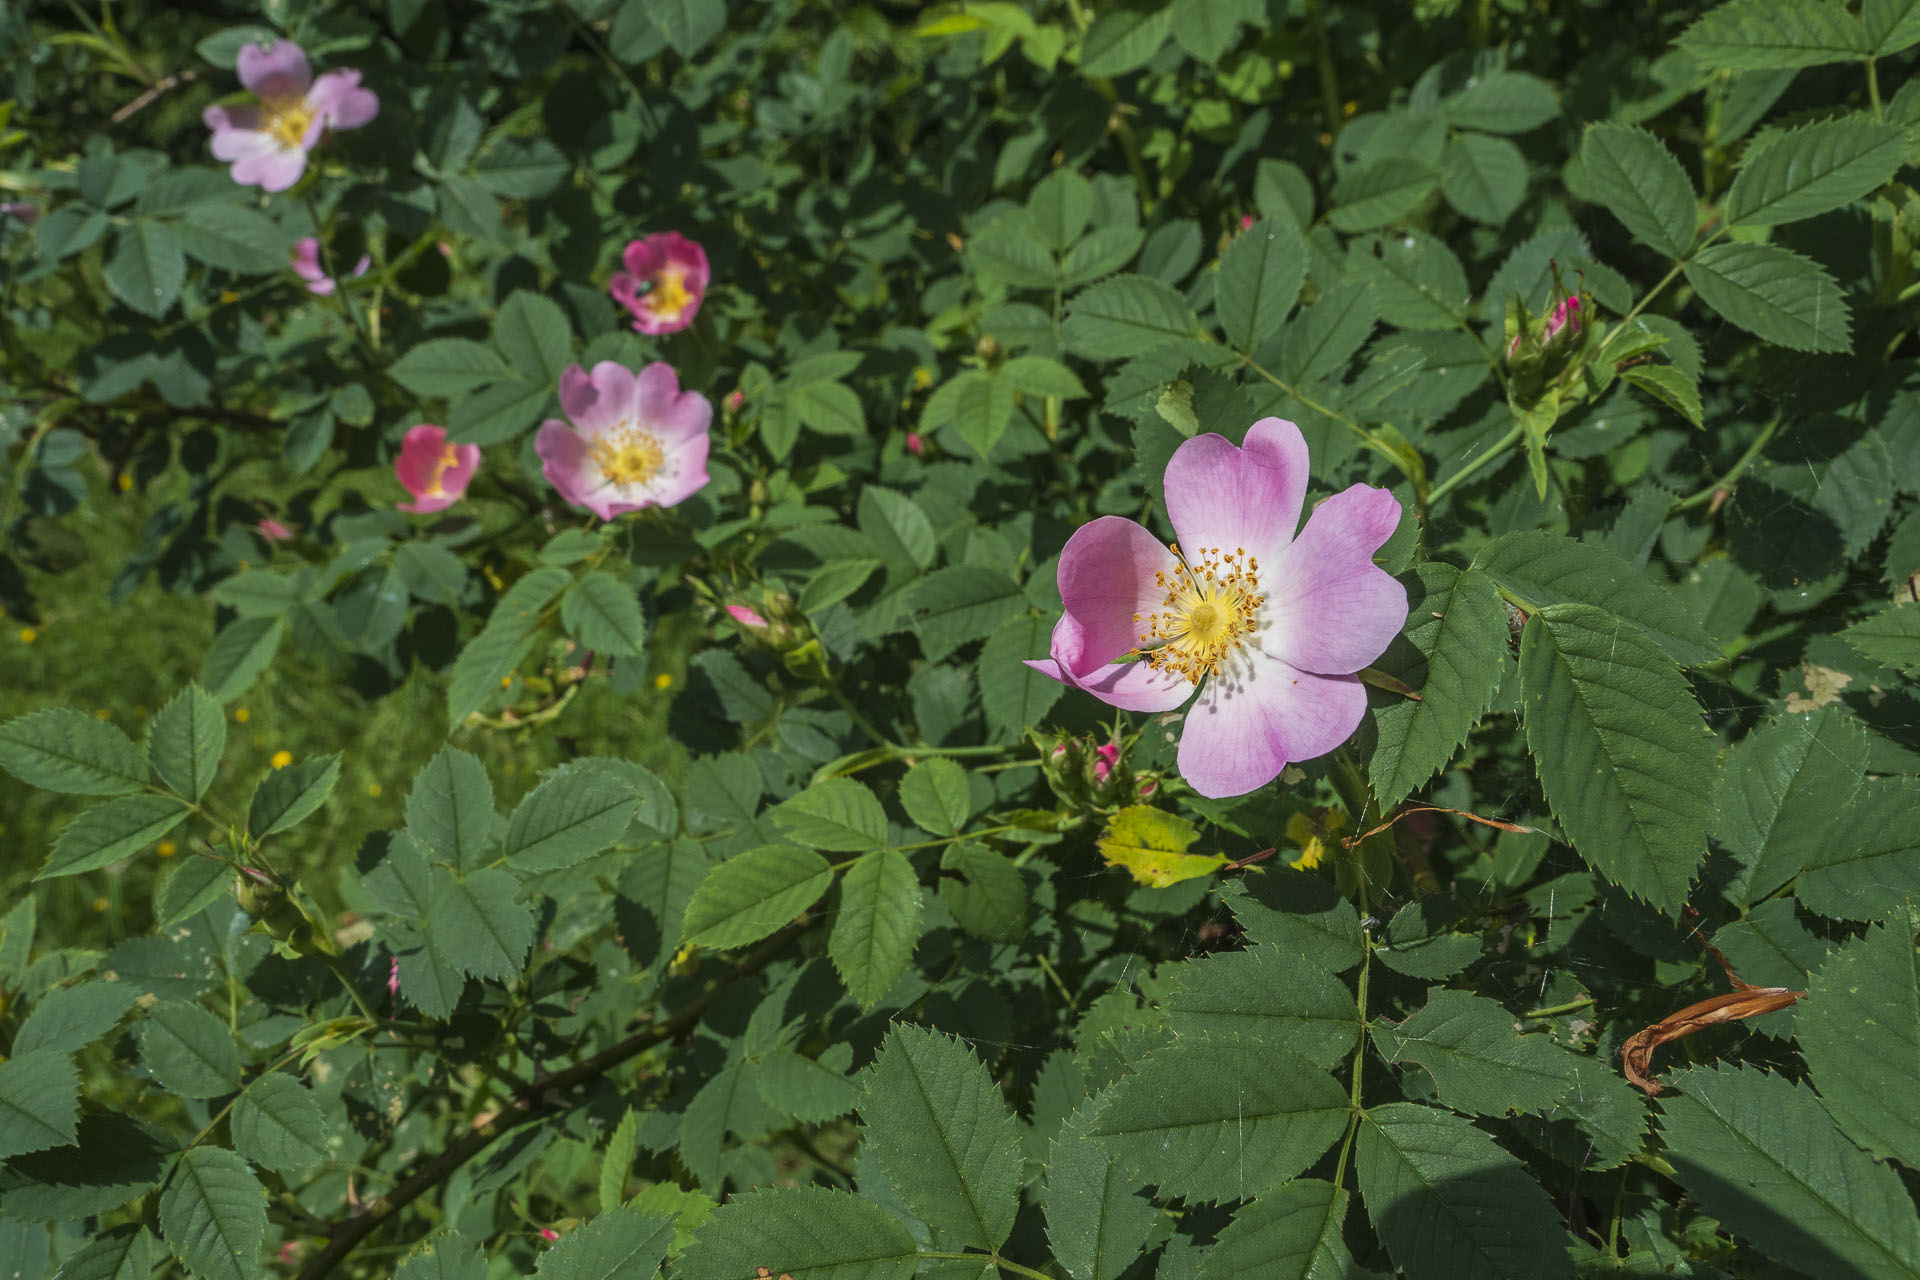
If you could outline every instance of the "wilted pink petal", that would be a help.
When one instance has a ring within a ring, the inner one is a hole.
[[[712,403],[698,393],[680,390],[674,368],[663,362],[650,363],[637,374],[610,360],[596,365],[590,373],[575,364],[562,373],[558,393],[570,423],[548,418],[534,441],[546,478],[567,502],[588,509],[604,520],[649,506],[675,506],[706,485]]]
[[[363,126],[378,114],[378,97],[360,86],[360,72],[346,69],[327,72],[315,81],[305,51],[291,42],[279,39],[269,46],[249,45],[239,50],[237,68],[242,85],[257,95],[257,103],[234,107],[210,106],[203,114],[204,123],[212,130],[211,148],[215,158],[229,163],[232,178],[243,185],[257,185],[270,192],[286,190],[299,180],[305,169],[307,155],[329,129],[342,130]]]
[[[677,332],[692,324],[710,281],[708,260],[702,246],[671,230],[630,242],[624,253],[624,270],[614,274],[609,283],[610,294],[635,317],[633,327],[639,332],[655,335]]]
[[[768,627],[767,620],[748,606],[736,604],[726,606],[727,613],[739,624],[754,630],[762,630]]]
[[[1401,507],[1388,491],[1358,484],[1320,505],[1295,537],[1307,482],[1308,450],[1295,425],[1266,418],[1250,428],[1243,448],[1213,434],[1194,437],[1177,448],[1165,472],[1167,507],[1179,542],[1165,548],[1139,524],[1105,516],[1077,529],[1062,552],[1058,575],[1065,613],[1053,634],[1052,657],[1027,664],[1119,708],[1168,711],[1199,690],[1182,732],[1178,756],[1181,773],[1197,792],[1215,798],[1242,794],[1269,783],[1288,763],[1326,754],[1351,736],[1365,712],[1365,691],[1354,673],[1378,657],[1405,622],[1405,589],[1371,559],[1398,525]]]
[[[401,510],[424,514],[444,509],[462,497],[480,462],[481,450],[477,444],[447,444],[445,428],[432,424],[420,424],[408,430],[395,461],[395,476],[414,498],[414,502],[395,504]]]

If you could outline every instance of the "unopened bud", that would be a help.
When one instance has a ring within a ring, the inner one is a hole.
[[[906,436],[906,447],[909,452],[917,456],[923,454],[925,447],[924,439],[916,432],[909,431]]]

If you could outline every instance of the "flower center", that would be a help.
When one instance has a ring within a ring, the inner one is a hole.
[[[664,447],[651,431],[624,422],[593,440],[588,451],[589,457],[611,484],[628,486],[645,484],[658,475],[665,462]]]
[[[445,446],[435,463],[429,484],[429,496],[438,497],[445,496],[443,482],[445,473],[458,465],[458,456],[455,447],[450,444]]]
[[[285,148],[302,148],[314,114],[303,96],[264,100],[262,104],[266,132]]]
[[[691,293],[685,288],[685,271],[668,268],[662,270],[653,280],[647,296],[650,307],[655,313],[665,319],[677,318],[692,301]]]
[[[1258,625],[1257,613],[1265,598],[1258,594],[1257,561],[1240,548],[1225,554],[1221,548],[1202,548],[1198,554],[1187,558],[1176,545],[1171,548],[1181,561],[1176,571],[1156,573],[1156,583],[1165,593],[1161,608],[1150,614],[1135,614],[1134,621],[1143,626],[1134,655],[1142,657],[1152,669],[1171,673],[1197,684],[1204,675],[1214,675]]]

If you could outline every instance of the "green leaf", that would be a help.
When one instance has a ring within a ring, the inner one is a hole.
[[[858,527],[888,563],[912,570],[924,570],[932,566],[938,552],[934,531],[926,514],[912,498],[879,485],[867,485],[862,488],[857,508]]]
[[[140,1028],[139,1039],[142,1060],[167,1091],[186,1098],[210,1098],[239,1089],[243,1079],[239,1051],[227,1024],[203,1007],[179,1001],[167,1001],[152,1006]]]
[[[1184,1036],[1148,1055],[1108,1091],[1090,1133],[1124,1170],[1158,1187],[1160,1195],[1203,1201],[1243,1199],[1275,1188],[1305,1170],[1342,1135],[1351,1111],[1346,1089],[1326,1072],[1284,1046],[1262,1038],[1203,1034]]]
[[[1445,244],[1421,231],[1410,231],[1356,242],[1350,251],[1354,277],[1369,282],[1379,314],[1396,327],[1407,329],[1451,330],[1463,325],[1469,313],[1472,292],[1460,261]]]
[[[681,928],[682,942],[717,950],[734,949],[772,934],[817,901],[832,883],[833,870],[820,854],[793,846],[775,845],[747,850],[718,865],[700,882],[686,908]]]
[[[457,728],[499,690],[502,680],[509,676],[524,653],[547,605],[574,581],[564,568],[543,565],[520,578],[501,598],[478,637],[466,644],[455,663],[448,693],[450,727]]]
[[[1515,134],[1527,132],[1556,118],[1561,112],[1553,84],[1527,73],[1509,70],[1498,70],[1486,73],[1476,73],[1461,90],[1443,101],[1442,110],[1453,127],[1505,134]]]
[[[549,410],[555,394],[552,385],[509,379],[486,387],[460,400],[451,410],[446,422],[449,442],[491,445],[513,440],[538,422]]]
[[[1286,219],[1267,218],[1237,235],[1221,259],[1216,290],[1216,312],[1229,339],[1240,351],[1250,353],[1278,332],[1298,299],[1306,274],[1308,259],[1307,244],[1299,228]]]
[[[820,381],[798,387],[789,394],[787,402],[801,422],[823,434],[843,436],[859,436],[867,429],[864,409],[857,394],[842,382]]]
[[[181,248],[187,254],[211,266],[236,273],[257,275],[288,270],[296,238],[271,218],[257,210],[225,204],[204,203],[187,209],[175,227]]]
[[[690,60],[725,29],[728,5],[710,0],[642,0],[646,16],[667,42],[682,58]]]
[[[1578,1083],[1577,1059],[1544,1034],[1520,1036],[1516,1017],[1497,1002],[1461,991],[1430,987],[1426,1005],[1396,1026],[1376,1021],[1369,1030],[1376,1048],[1389,1063],[1411,1062],[1431,1075],[1439,1101],[1456,1110],[1495,1117],[1514,1112],[1545,1113]]]
[[[326,1157],[327,1118],[311,1092],[289,1075],[274,1070],[250,1082],[232,1114],[231,1129],[234,1148],[254,1163],[280,1173],[303,1169]]]
[[[1861,789],[1871,747],[1866,732],[1837,704],[1809,713],[1788,713],[1741,740],[1729,754],[1722,779],[1714,795],[1715,838],[1742,868],[1726,889],[1731,901],[1748,906],[1766,897],[1798,875],[1811,857],[1834,843],[1836,832],[1851,828],[1849,809]]]
[[[1079,377],[1058,361],[1044,357],[1028,355],[1014,358],[1000,368],[997,376],[1021,394],[1068,399],[1086,398],[1089,393]]]
[[[1279,869],[1254,880],[1233,880],[1221,886],[1220,892],[1249,941],[1292,953],[1330,973],[1341,973],[1359,963],[1367,952],[1360,917],[1352,903],[1321,878],[1291,869]]]
[[[1722,316],[1767,341],[1803,352],[1846,352],[1851,350],[1850,315],[1840,287],[1820,264],[1775,244],[1718,243],[1702,251],[1686,266],[1686,276],[1703,300]]]
[[[206,858],[185,858],[176,863],[161,881],[154,902],[155,925],[158,929],[168,930],[204,910],[216,900],[231,892],[231,868],[222,861]]]
[[[160,1229],[174,1255],[203,1280],[251,1280],[258,1274],[266,1221],[266,1193],[242,1157],[230,1150],[211,1146],[196,1146],[183,1152],[159,1202]]]
[[[1913,944],[1910,923],[1897,912],[1893,926],[1870,928],[1865,935],[1847,942],[1809,980],[1806,999],[1794,1006],[1795,1034],[1825,1108],[1849,1137],[1873,1153],[1920,1169],[1920,1124],[1907,1100],[1920,1095],[1920,955]]]
[[[1807,860],[1795,884],[1796,897],[1811,910],[1837,919],[1883,919],[1904,910],[1907,900],[1920,900],[1920,778],[1907,776],[1867,780],[1840,830],[1821,843]]]
[[[476,757],[452,747],[444,747],[417,775],[405,806],[406,828],[419,852],[429,860],[443,862],[465,870],[477,866],[489,842],[495,817],[493,788],[484,767]]]
[[[1882,57],[1901,51],[1920,41],[1920,0],[1865,0],[1862,14],[1872,55]]]
[[[887,845],[887,824],[884,809],[868,787],[850,778],[831,778],[813,785],[772,809],[769,814],[781,831],[799,843],[824,851],[862,852]]]
[[[1066,344],[1076,353],[1096,360],[1113,361],[1196,338],[1196,319],[1183,297],[1164,282],[1136,275],[1120,275],[1091,286],[1074,297],[1062,331]]]
[[[63,828],[44,865],[36,874],[35,879],[47,879],[97,870],[143,849],[180,824],[190,810],[177,798],[155,795],[136,795],[110,800],[83,811]]]
[[[510,980],[520,975],[537,930],[531,907],[515,901],[520,883],[505,870],[489,869],[473,872],[461,880],[439,869],[433,874],[433,894],[425,920],[426,933],[447,961],[472,978]]]
[[[1635,238],[1666,258],[1683,258],[1692,245],[1698,222],[1697,198],[1692,182],[1665,144],[1638,126],[1603,123],[1589,126],[1582,140],[1580,159],[1594,193]]]
[[[856,859],[842,877],[840,907],[829,938],[829,953],[837,972],[863,1010],[876,1005],[903,973],[920,936],[923,906],[917,875],[906,855],[894,849],[877,849]]]
[[[1012,1229],[1022,1177],[1018,1123],[984,1065],[962,1042],[927,1028],[898,1023],[891,1027],[868,1073],[862,1111],[865,1145],[881,1163],[899,1196],[914,1213],[930,1225],[982,1249],[997,1250]]]
[[[937,836],[954,836],[960,834],[973,810],[965,771],[951,759],[933,757],[915,765],[900,782],[899,799],[909,818],[924,831]]]
[[[290,829],[316,811],[328,798],[336,785],[340,770],[340,753],[328,754],[272,770],[257,784],[250,802],[247,832],[256,840]]]
[[[537,1272],[538,1280],[623,1280],[655,1274],[675,1236],[675,1215],[628,1206],[602,1212],[581,1227],[565,1234],[561,1240],[541,1254]]]
[[[820,1124],[849,1113],[858,1105],[859,1091],[846,1074],[852,1058],[851,1046],[842,1041],[810,1059],[787,1049],[777,1049],[762,1058],[754,1081],[768,1105],[805,1123]]]
[[[1285,380],[1302,387],[1342,370],[1366,341],[1380,317],[1373,290],[1361,280],[1348,280],[1328,291],[1291,321],[1284,330],[1280,370]]]
[[[1322,1180],[1302,1178],[1267,1192],[1237,1210],[1233,1219],[1201,1259],[1195,1280],[1240,1280],[1256,1274],[1266,1280],[1341,1280],[1361,1274],[1341,1238],[1348,1201],[1347,1193]]]
[[[423,1246],[415,1246],[410,1255],[394,1273],[394,1280],[486,1280],[487,1264],[479,1245],[467,1242],[457,1231],[444,1230],[431,1236]]]
[[[519,199],[532,199],[551,194],[568,176],[571,166],[558,148],[544,138],[515,138],[502,138],[474,162],[473,171],[474,179],[495,195]]]
[[[1023,873],[1006,856],[973,842],[963,841],[949,845],[942,853],[940,868],[944,874],[939,879],[939,897],[960,926],[977,937],[996,942],[1018,942],[1027,934],[1029,895]]]
[[[1488,225],[1501,226],[1516,212],[1524,198],[1527,186],[1527,163],[1517,146],[1502,138],[1472,132],[1459,134],[1449,140],[1442,162],[1441,187],[1449,203],[1463,215]]]
[[[1410,1280],[1566,1280],[1572,1273],[1559,1213],[1522,1164],[1466,1120],[1435,1108],[1398,1103],[1369,1109],[1360,1122],[1354,1160],[1359,1187],[1375,1229],[1389,1256]]]
[[[26,785],[64,794],[99,796],[123,795],[144,788],[148,779],[146,758],[132,740],[112,724],[70,708],[53,708],[21,716],[0,725],[0,765]]]
[[[1620,370],[1620,376],[1678,413],[1696,428],[1704,426],[1701,398],[1696,378],[1670,365],[1643,365]]]
[[[146,739],[147,759],[163,784],[188,801],[197,801],[216,777],[226,738],[224,711],[219,702],[196,684],[189,684],[156,713],[148,727]]]
[[[598,1178],[598,1198],[603,1215],[618,1208],[626,1202],[625,1189],[638,1153],[639,1125],[642,1114],[637,1108],[629,1107],[609,1138],[600,1166]]]
[[[229,702],[247,690],[275,656],[284,633],[284,627],[278,618],[243,618],[229,624],[214,639],[203,660],[198,682],[221,702]]]
[[[1025,659],[1047,656],[1052,622],[1034,614],[1009,618],[991,634],[983,645],[976,667],[982,705],[988,724],[1002,740],[1016,736],[1040,721],[1065,691],[1065,685],[1026,666]]]
[[[585,648],[624,657],[637,657],[645,650],[646,621],[634,591],[611,573],[595,571],[582,576],[561,598],[561,620],[569,634]]]
[[[1170,7],[1113,8],[1098,14],[1086,31],[1080,46],[1080,69],[1084,75],[1107,77],[1121,75],[1144,66],[1161,48],[1173,27],[1173,12]]]
[[[572,362],[573,333],[565,313],[552,299],[523,289],[513,292],[497,312],[491,335],[494,343],[514,371],[533,382],[557,386],[560,375]]]
[[[1555,604],[1529,618],[1521,638],[1520,670],[1527,739],[1548,802],[1576,851],[1607,878],[1671,916],[1684,906],[1691,878],[1705,853],[1709,795],[1715,779],[1716,753],[1686,679],[1639,629],[1600,609],[1580,604]]]
[[[428,397],[459,397],[508,375],[508,367],[493,349],[479,342],[458,338],[438,338],[415,344],[390,369],[392,375],[403,387],[417,395]]]
[[[1035,185],[1027,201],[1027,211],[1034,228],[1052,251],[1063,253],[1071,249],[1086,227],[1093,211],[1093,189],[1089,182],[1071,169],[1063,168],[1053,171]]]
[[[44,1050],[69,1053],[85,1047],[112,1030],[140,995],[131,983],[118,981],[90,981],[52,991],[38,999],[15,1035],[11,1049],[17,1057]]]
[[[123,1225],[97,1235],[63,1262],[55,1280],[149,1280],[153,1272],[152,1237],[144,1227]]]
[[[1055,1259],[1074,1280],[1116,1280],[1139,1255],[1160,1214],[1155,1204],[1138,1194],[1139,1184],[1124,1175],[1089,1137],[1094,1103],[1089,1100],[1073,1111],[1052,1140],[1047,1163],[1045,1197],[1047,1236]]]
[[[1706,13],[1678,38],[1676,45],[1707,68],[1740,71],[1786,69],[1861,59],[1872,50],[1864,27],[1835,0],[1732,0]]]
[[[928,661],[940,662],[962,644],[987,637],[1011,617],[1027,610],[1027,599],[1020,586],[1003,570],[975,564],[950,565],[924,576],[910,587],[906,602]]]
[[[1677,599],[1603,546],[1538,531],[1524,531],[1497,538],[1476,553],[1472,567],[1485,573],[1534,610],[1561,603],[1589,604],[1641,629],[1675,661],[1687,666],[1719,659],[1721,648],[1693,619]]]
[[[1383,157],[1344,173],[1336,183],[1331,194],[1332,206],[1325,217],[1336,229],[1349,233],[1370,231],[1402,221],[1418,210],[1439,183],[1440,174],[1428,165],[1404,156]]]
[[[1775,1261],[1813,1274],[1831,1269],[1834,1259],[1845,1259],[1849,1273],[1870,1280],[1906,1280],[1920,1271],[1920,1220],[1898,1174],[1846,1141],[1810,1089],[1753,1067],[1692,1067],[1669,1073],[1664,1082],[1680,1091],[1660,1098],[1666,1155],[1683,1190],[1727,1230],[1754,1243]]]
[[[1896,667],[1910,675],[1920,676],[1920,609],[1896,602],[1841,632],[1841,636],[1850,646],[1875,663]]]
[[[1726,195],[1727,221],[1763,227],[1801,220],[1856,201],[1878,189],[1906,162],[1907,131],[1859,117],[1843,117],[1780,133],[1748,155]]]
[[[1329,1068],[1351,1056],[1357,1046],[1360,1016],[1348,987],[1329,971],[1273,945],[1257,945],[1241,951],[1222,952],[1183,963],[1173,969],[1174,984],[1163,999],[1169,1028],[1182,1037],[1210,1033],[1222,1036],[1238,1033],[1282,1044],[1318,1068]]]
[[[35,1051],[19,1052],[0,1065],[0,1160],[76,1142],[79,1107],[79,1079],[73,1063],[65,1053],[48,1048]]]
[[[636,815],[640,800],[631,778],[621,767],[622,762],[590,758],[572,761],[553,770],[515,808],[509,820],[502,855],[510,865],[522,871],[539,872],[569,867],[603,850],[619,838]]]
[[[186,276],[186,265],[179,237],[169,224],[138,217],[116,234],[112,253],[103,267],[103,275],[114,296],[148,317],[164,316],[178,298]]]
[[[762,1266],[773,1276],[790,1275],[795,1280],[909,1280],[921,1262],[913,1237],[896,1217],[873,1200],[820,1187],[775,1187],[746,1192],[714,1210],[674,1268],[675,1280],[752,1280]]]
[[[1492,577],[1475,568],[1463,573],[1437,561],[1417,566],[1417,588],[1411,600],[1403,643],[1391,647],[1378,665],[1422,694],[1420,699],[1399,698],[1373,710],[1379,740],[1369,766],[1373,787],[1384,812],[1399,803],[1449,762],[1491,706],[1507,667],[1508,635],[1505,610]]]

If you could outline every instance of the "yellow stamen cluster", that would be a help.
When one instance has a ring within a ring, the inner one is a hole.
[[[611,485],[626,486],[643,484],[653,479],[660,471],[665,462],[664,447],[653,432],[624,421],[592,441],[588,449],[589,458]]]
[[[442,452],[435,462],[429,486],[429,495],[436,497],[445,496],[443,485],[445,473],[458,465],[458,455],[454,446],[450,444],[444,446]]]
[[[1257,613],[1265,598],[1258,593],[1258,562],[1243,549],[1202,548],[1194,557],[1184,556],[1176,544],[1170,548],[1181,562],[1174,572],[1156,572],[1156,585],[1165,592],[1161,608],[1150,614],[1134,614],[1134,621],[1143,626],[1134,655],[1142,657],[1153,670],[1171,673],[1197,684],[1203,676],[1217,675],[1221,664],[1257,626]]]
[[[297,148],[304,145],[306,134],[313,120],[313,113],[303,96],[262,100],[264,130],[285,148]]]
[[[647,298],[650,309],[663,319],[677,318],[692,301],[692,295],[685,285],[685,271],[675,267],[669,267],[662,270],[653,280]]]

